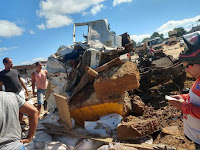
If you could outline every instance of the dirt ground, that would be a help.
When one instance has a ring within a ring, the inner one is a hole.
[[[180,54],[180,52],[184,50],[184,47],[180,47],[180,43],[179,42],[174,45],[169,46],[165,45],[162,47],[164,48],[163,51],[166,55],[171,55],[175,58],[178,58],[179,54]]]
[[[149,97],[145,96],[146,95],[141,96],[146,105],[145,111],[142,117],[143,118],[159,118],[160,123],[162,128],[162,130],[152,134],[152,136],[154,140],[153,144],[164,144],[172,146],[178,149],[179,150],[191,150],[195,149],[194,144],[185,138],[183,131],[183,124],[182,115],[181,111],[178,110],[168,105],[168,101],[165,100],[164,97],[166,95],[180,94],[184,92],[185,91],[178,91],[177,87],[171,82],[173,81],[169,81],[169,82],[161,86],[155,87],[153,90],[156,92],[151,93]],[[169,47],[170,46],[166,46],[164,47],[164,51],[167,55],[171,55],[175,58],[178,58],[179,53],[184,50],[184,47],[180,47],[178,43],[174,45]],[[188,73],[187,75],[187,79],[184,84],[184,88],[190,88],[194,81]]]

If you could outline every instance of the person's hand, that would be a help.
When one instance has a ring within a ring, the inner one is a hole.
[[[33,138],[26,138],[19,141],[24,144],[26,143],[29,143],[32,139]]]
[[[184,100],[180,98],[181,99],[175,100],[169,100],[169,104],[174,107],[178,109],[179,110],[183,110],[181,109],[183,102],[184,104]],[[173,98],[177,98],[179,97],[175,97]]]
[[[170,96],[179,100],[180,99],[181,99],[183,98],[179,95],[170,95]]]

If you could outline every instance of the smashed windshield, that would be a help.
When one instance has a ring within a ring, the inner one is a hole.
[[[161,38],[158,38],[148,41],[148,46],[151,46],[156,45],[162,43],[162,42]]]

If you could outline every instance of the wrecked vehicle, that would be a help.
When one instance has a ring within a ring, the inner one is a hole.
[[[153,49],[157,51],[161,51],[163,50],[163,46],[164,44],[161,39],[160,37],[155,37],[155,38],[144,41],[144,43],[141,43],[137,45],[136,44],[136,48],[134,48],[134,51],[138,53],[139,56],[147,55],[149,52],[149,50],[152,46]]]

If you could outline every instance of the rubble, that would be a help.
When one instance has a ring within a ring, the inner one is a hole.
[[[85,125],[84,126],[87,132],[92,134],[94,135],[98,135],[102,137],[116,137],[116,131],[117,125],[121,122],[122,118],[123,117],[117,114],[108,114],[110,115],[103,116],[97,121],[92,122],[90,121],[85,121]]]
[[[143,136],[150,134],[156,131],[160,130],[160,125],[158,119],[150,119],[142,120],[136,117],[132,117],[132,120],[127,122],[122,121],[118,126],[117,129],[117,136],[119,140],[125,140],[136,139]]]
[[[134,95],[131,101],[132,108],[132,112],[139,115],[142,115],[145,109],[145,104],[141,99],[139,96],[135,95]]]
[[[131,102],[129,98],[128,97],[128,93],[124,93],[120,98],[108,100],[98,100],[96,97],[93,86],[90,84],[89,84],[78,93],[77,92],[76,97],[74,97],[70,100],[73,101],[69,104],[70,108],[71,117],[74,118],[75,121],[80,124],[83,125],[83,122],[87,120],[94,121],[98,120],[101,116],[108,115],[106,114],[116,113],[123,116],[126,116],[130,114],[132,109]]]
[[[122,93],[123,95],[125,91],[135,89],[139,87],[139,72],[136,65],[131,62],[127,62],[119,66],[113,67],[110,69],[104,72],[97,77],[96,78],[94,83],[94,87],[97,99],[104,100],[115,99],[121,97]]]
[[[166,127],[162,129],[162,132],[166,134],[176,135],[180,135],[181,134],[178,128],[178,126],[169,126],[171,127]]]
[[[51,55],[48,59],[47,64],[47,68],[49,75],[49,82],[46,97],[49,114],[39,121],[38,128],[32,143],[26,146],[28,150],[37,148],[44,149],[73,149],[77,150],[88,149],[97,149],[101,150],[114,149],[152,150],[157,149],[177,149],[172,146],[168,146],[168,142],[158,145],[160,138],[163,134],[173,136],[178,135],[182,136],[178,132],[174,132],[180,127],[167,127],[172,122],[166,122],[171,119],[176,119],[180,112],[166,106],[168,102],[163,102],[162,97],[157,95],[161,100],[154,99],[148,95],[152,87],[165,82],[166,76],[169,75],[169,79],[177,80],[180,76],[183,68],[180,66],[180,62],[162,53],[155,54],[155,59],[150,62],[149,58],[139,58],[133,62],[127,58],[127,52],[133,51],[133,45],[127,33],[118,36],[114,35],[108,31],[106,19],[82,23],[75,23],[74,28],[74,44],[67,46],[61,46],[56,53]],[[79,26],[84,26],[88,25],[88,35],[84,36],[86,40],[82,42],[75,42],[75,28]],[[148,134],[153,134],[158,131],[158,136],[156,140]],[[152,107],[155,102],[158,108]],[[139,92],[140,96],[137,95]],[[146,96],[147,100],[144,98]]]
[[[137,148],[124,146],[119,143],[114,144],[104,145],[98,148],[97,150],[127,150],[125,149],[130,150],[139,150]]]

